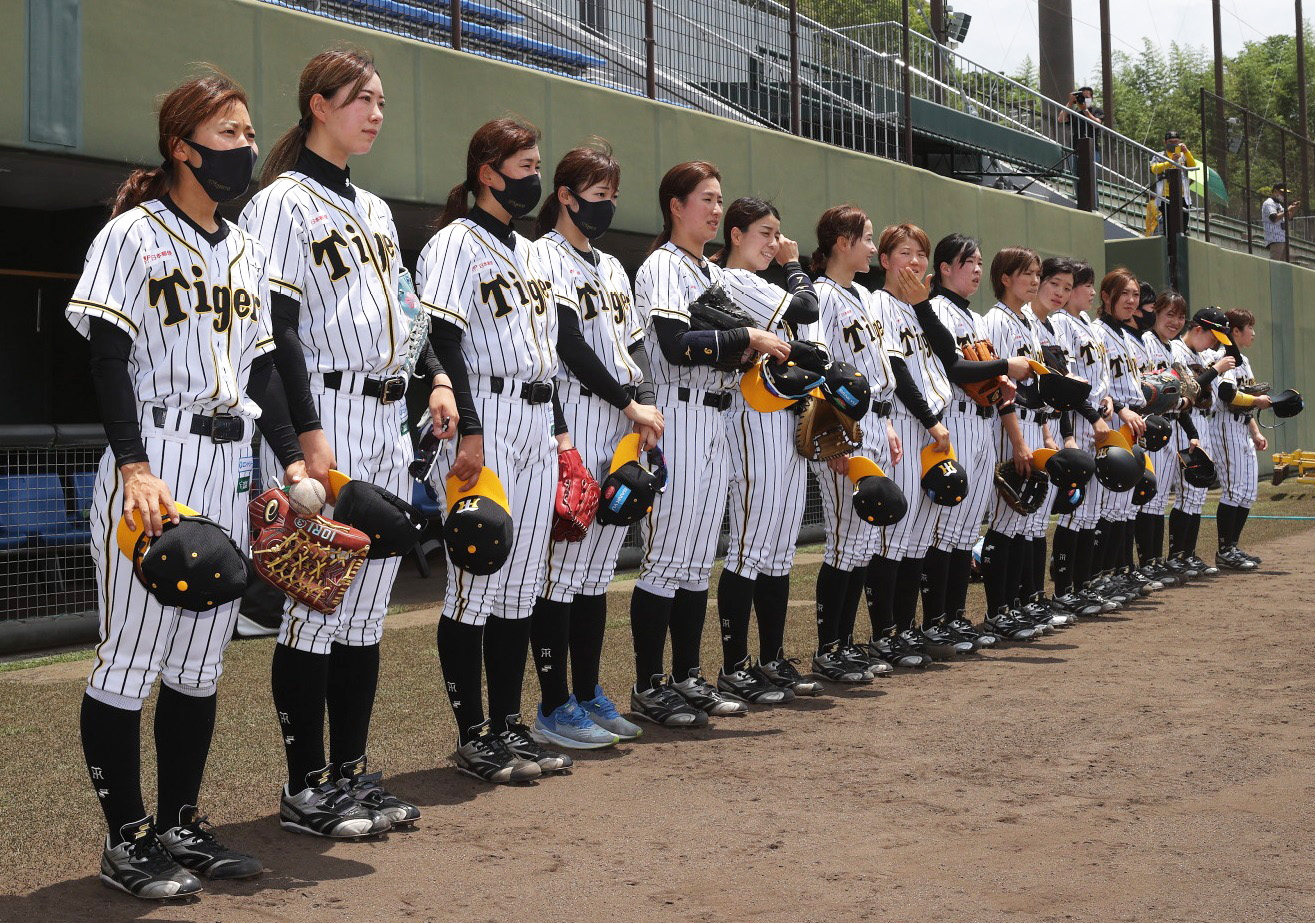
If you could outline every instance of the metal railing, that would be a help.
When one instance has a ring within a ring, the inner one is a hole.
[[[1205,239],[1261,254],[1268,253],[1261,210],[1275,183],[1282,181],[1290,188],[1286,201],[1302,203],[1297,208],[1308,211],[1311,171],[1315,164],[1315,141],[1305,138],[1275,122],[1202,88],[1200,94],[1202,152],[1197,159],[1202,160],[1201,185]],[[1315,217],[1295,216],[1286,220],[1287,261],[1315,262]]]

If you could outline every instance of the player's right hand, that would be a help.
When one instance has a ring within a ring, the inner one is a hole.
[[[844,476],[848,473],[850,458],[849,454],[829,459],[826,463],[829,469],[837,474]]]
[[[305,479],[308,475],[304,460],[295,461],[285,469],[285,474],[283,479],[285,486],[290,486]]]
[[[132,526],[136,512],[136,521],[152,538],[162,534],[163,520],[160,509],[165,510],[169,520],[176,524],[180,517],[168,486],[164,481],[153,475],[148,462],[139,462],[121,466],[120,471],[124,479],[124,499],[123,516]]]
[[[950,435],[947,427],[942,423],[938,423],[927,432],[933,441],[933,444],[938,452],[946,452],[951,448]]]
[[[483,436],[477,434],[462,436],[459,441],[455,459],[449,474],[462,480],[461,488],[466,491],[474,487],[484,466]]]
[[[887,436],[892,466],[899,464],[903,456],[903,452],[902,441],[888,419],[887,421]]]
[[[775,261],[782,266],[792,261],[798,261],[800,256],[798,243],[782,234],[778,237],[779,245],[778,250],[775,256]]]
[[[1119,412],[1119,416],[1130,428],[1133,434],[1134,440],[1138,439],[1144,434],[1146,427],[1144,418],[1129,408],[1126,407]]]
[[[1031,377],[1035,374],[1028,361],[1025,357],[1019,356],[1008,357],[1008,369],[1007,374],[1010,379],[1017,380],[1024,380]]]
[[[749,336],[749,347],[758,353],[769,355],[778,360],[784,360],[789,357],[790,349],[789,344],[774,334],[758,328],[748,328]]]
[[[1269,395],[1259,395],[1255,397],[1254,407],[1258,410],[1270,408],[1273,404],[1273,398]]]
[[[329,471],[337,467],[336,459],[333,451],[323,430],[319,429],[300,434],[299,440],[303,453],[307,474],[321,482],[327,493],[330,489],[328,478]]]
[[[634,424],[634,431],[641,435],[641,451],[645,451],[649,448],[657,445],[663,435],[665,424],[663,415],[655,406],[643,404],[632,400],[622,413]]]
[[[1218,360],[1212,366],[1218,374],[1223,374],[1233,369],[1237,366],[1237,358],[1231,355],[1224,355]]]

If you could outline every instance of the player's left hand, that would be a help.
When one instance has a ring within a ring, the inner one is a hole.
[[[947,452],[950,448],[950,436],[947,427],[942,423],[938,423],[927,432],[932,438],[935,447],[938,452]]]
[[[308,475],[320,481],[329,490],[328,475],[329,470],[337,468],[336,457],[323,429],[306,431],[298,438],[303,452]]]
[[[449,473],[461,480],[463,490],[468,490],[474,487],[484,466],[483,436],[479,434],[473,434],[462,437],[459,441],[455,459]]]
[[[1268,440],[1262,433],[1255,433],[1251,436],[1253,444],[1258,451],[1264,451],[1268,446]]]
[[[1103,416],[1093,424],[1093,431],[1097,437],[1110,432],[1111,428]]]
[[[1110,419],[1113,415],[1113,401],[1112,397],[1107,395],[1101,401],[1099,410],[1104,419]]]
[[[834,472],[843,476],[847,475],[851,456],[845,455],[829,459],[826,463],[829,469]]]
[[[450,439],[455,436],[460,416],[456,406],[455,396],[450,380],[446,375],[435,376],[428,403],[435,436],[440,439]]]
[[[749,348],[758,353],[768,355],[775,359],[783,361],[788,358],[790,351],[789,344],[778,336],[767,331],[756,328],[748,328],[749,334]]]
[[[902,441],[888,420],[887,425],[887,436],[892,466],[899,464],[903,457]]]
[[[1199,439],[1194,438],[1189,440],[1189,446],[1192,448],[1200,448],[1200,443]]]
[[[1143,417],[1130,409],[1126,407],[1119,412],[1119,417],[1128,425],[1132,432],[1135,439],[1139,439],[1145,433],[1145,422]]]
[[[1053,437],[1047,432],[1044,437],[1043,444],[1045,448],[1058,451],[1059,447]]]
[[[1064,449],[1073,449],[1077,448],[1076,440],[1074,436],[1070,436],[1065,438],[1064,443]]]
[[[286,467],[283,480],[285,485],[291,485],[299,482],[307,478],[308,474],[306,464],[304,460],[299,460]]]
[[[1273,401],[1272,397],[1268,394],[1256,396],[1254,405],[1257,410],[1265,409],[1272,407]]]

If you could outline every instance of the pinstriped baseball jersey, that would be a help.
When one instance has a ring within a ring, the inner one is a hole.
[[[241,225],[264,243],[269,256],[271,293],[289,296],[310,309],[300,312],[298,330],[309,372],[354,371],[385,378],[398,372],[405,359],[405,341],[410,327],[397,298],[400,257],[396,229],[389,209],[382,199],[358,187],[353,201],[304,173],[294,170],[285,173],[255,195],[241,214]]]
[[[1127,337],[1130,354],[1133,359],[1139,377],[1146,372],[1150,370],[1153,364],[1149,346],[1143,338],[1142,334],[1129,329]]]
[[[1006,357],[1021,356],[1039,361],[1043,359],[1036,322],[1029,312],[1017,314],[998,301],[983,318],[983,328],[999,356]]]
[[[549,296],[551,284],[535,258],[530,241],[515,233],[510,248],[471,220],[462,217],[436,233],[421,251],[417,267],[417,284],[422,304],[436,317],[454,324],[465,332],[460,345],[469,373],[528,381],[546,381],[557,375],[557,317]]]
[[[722,274],[723,284],[737,306],[754,318],[760,328],[776,333],[786,338],[798,338],[807,339],[807,324],[802,328],[795,328],[783,319],[793,297],[791,293],[747,269],[727,269]]]
[[[931,300],[931,304],[937,316],[954,337],[957,346],[961,347],[986,337],[981,317],[969,309],[958,306],[949,298],[944,295],[936,295]],[[970,400],[961,387],[952,384],[953,400]]]
[[[1131,344],[1132,336],[1119,324],[1112,326],[1102,318],[1092,323],[1105,349],[1110,371],[1110,395],[1116,403],[1140,405],[1144,399],[1140,384],[1138,350]]]
[[[558,231],[552,230],[530,246],[539,267],[552,288],[552,297],[559,303],[571,306],[579,316],[581,331],[586,342],[612,376],[622,385],[638,384],[643,375],[629,353],[629,348],[643,336],[643,326],[634,307],[630,282],[619,260],[594,248],[586,255],[576,250]],[[556,376],[563,382],[572,380],[569,371],[562,364]]]
[[[690,317],[688,305],[712,285],[722,280],[723,272],[719,266],[708,260],[706,275],[693,258],[669,241],[647,257],[636,275],[634,289],[636,306],[646,328],[651,326],[654,318],[663,317],[689,323]],[[669,362],[660,349],[654,349],[649,357],[655,384],[685,387],[707,391],[723,391],[732,389],[737,384],[737,376],[732,373],[721,372],[707,365],[675,365]],[[656,343],[655,334],[649,333],[650,338]]]
[[[252,419],[260,416],[259,407],[244,394],[252,360],[273,347],[269,316],[266,253],[259,240],[224,221],[215,235],[207,234],[162,200],[150,200],[112,219],[97,235],[87,255],[82,273],[65,313],[70,322],[85,338],[90,335],[90,318],[100,318],[123,330],[134,341],[128,366],[138,404],[155,404],[206,414],[224,411]]]
[[[1170,367],[1175,360],[1170,344],[1165,343],[1152,331],[1147,331],[1142,338],[1143,346],[1147,356],[1147,371],[1157,371]]]
[[[1069,362],[1069,373],[1086,380],[1093,385],[1089,400],[1093,406],[1097,406],[1109,392],[1109,371],[1103,343],[1085,315],[1074,316],[1065,311],[1056,311],[1050,316],[1056,339],[1063,347]]]
[[[868,378],[873,403],[891,401],[894,395],[894,380],[888,357],[893,346],[886,317],[870,292],[855,282],[847,289],[828,277],[822,275],[814,283],[818,298],[820,315],[814,336],[826,345],[832,357],[852,364]]]
[[[933,353],[912,307],[884,290],[879,290],[872,295],[888,325],[887,339],[891,341],[889,352],[892,357],[902,358],[914,382],[926,401],[932,413],[938,415],[943,412],[951,396],[951,386],[941,362]]]

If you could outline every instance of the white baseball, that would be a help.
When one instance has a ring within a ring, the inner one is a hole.
[[[306,515],[314,515],[319,513],[323,508],[327,500],[325,488],[321,482],[313,478],[306,478],[288,487],[287,491],[290,504],[294,510]]]

